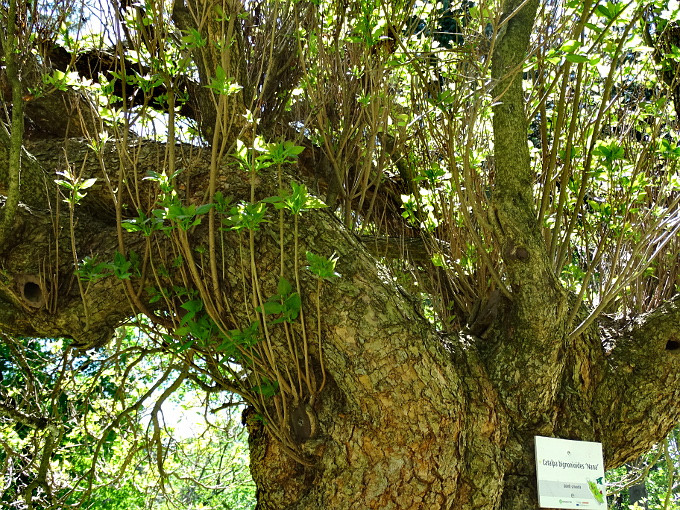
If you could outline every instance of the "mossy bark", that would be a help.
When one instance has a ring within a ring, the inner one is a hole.
[[[503,254],[508,292],[491,303],[483,336],[466,331],[444,336],[420,314],[420,305],[402,291],[352,233],[326,211],[310,211],[300,216],[298,253],[337,254],[339,278],[323,284],[321,295],[312,276],[301,274],[302,300],[309,331],[322,333],[308,345],[314,377],[321,378],[319,360],[323,357],[327,381],[322,391],[291,407],[290,435],[304,464],[295,460],[252,413],[247,418],[251,443],[251,469],[258,488],[259,509],[447,509],[522,510],[537,508],[533,440],[536,434],[603,442],[607,468],[629,461],[661,439],[680,418],[680,298],[633,322],[609,325],[608,351],[596,325],[577,336],[570,335],[573,299],[563,290],[551,268],[532,205],[532,187],[520,73],[538,0],[505,2],[506,29],[494,53],[493,75],[498,102],[494,110],[494,143],[496,174],[491,204],[496,241]],[[154,142],[139,142],[117,150],[113,144],[95,154],[83,141],[36,140],[26,147],[33,155],[21,193],[31,208],[21,206],[8,243],[0,248],[0,330],[6,334],[43,337],[70,336],[80,345],[97,345],[109,338],[115,325],[141,310],[131,300],[130,288],[140,302],[146,302],[144,279],[133,274],[131,288],[112,275],[95,280],[79,291],[70,243],[73,236],[78,259],[95,255],[102,261],[112,261],[120,244],[116,213],[134,216],[137,206],[152,207],[159,191],[142,178],[147,170],[163,170],[165,146]],[[207,263],[195,264],[199,282],[229,304],[224,320],[238,329],[249,326],[248,289],[242,278],[243,239],[235,232],[221,233],[217,266],[224,269],[214,290]],[[277,286],[283,242],[284,272],[290,275],[294,265],[290,222],[281,240],[276,215],[254,235],[252,258],[265,296]],[[211,159],[194,147],[176,145],[177,166],[187,169],[175,183],[183,203],[203,203]],[[256,179],[225,164],[218,167],[217,190],[235,201],[250,201],[253,182],[259,199],[277,194],[277,175],[263,171]],[[54,178],[66,163],[82,170],[82,178],[100,178],[75,209],[75,224],[71,230],[64,206],[58,212]],[[161,233],[150,242],[138,234],[125,234],[125,247],[149,258],[168,258],[168,241]],[[209,246],[206,222],[185,233],[188,247]],[[0,138],[0,191],[7,189],[7,140]],[[160,302],[151,311],[173,322],[172,309]],[[284,361],[290,357],[274,337],[272,347]],[[123,183],[114,201],[106,182]],[[135,166],[120,154],[134,155]]]
[[[260,508],[442,508],[519,509],[536,508],[532,436],[538,434],[602,442],[608,467],[631,460],[662,437],[678,421],[680,320],[678,300],[633,323],[608,325],[608,331],[619,332],[608,352],[596,327],[571,340],[559,321],[549,329],[556,339],[526,333],[526,320],[506,298],[499,299],[483,339],[462,333],[448,337],[438,332],[421,315],[418,305],[385,275],[357,238],[325,211],[311,211],[300,218],[300,251],[339,255],[339,280],[324,284],[320,299],[321,319],[315,312],[316,286],[311,278],[303,277],[304,304],[311,331],[321,322],[323,355],[328,380],[324,390],[300,410],[301,429],[292,435],[311,466],[299,465],[251,416],[252,470],[257,483]],[[75,284],[67,223],[50,213],[20,208],[11,246],[6,246],[2,272],[0,326],[8,334],[38,336],[72,336],[81,344],[104,342],[114,326],[133,312],[121,281],[111,276],[92,283],[87,289],[89,317],[85,317],[82,299]],[[75,234],[78,252],[110,260],[118,248],[115,222],[105,219],[106,208],[91,207],[86,200],[78,211]],[[275,225],[269,224],[258,234],[256,258],[264,288],[275,287],[279,272],[280,245]],[[239,240],[237,234],[228,234],[223,252],[228,263],[223,283],[235,303],[243,302],[238,283]],[[222,190],[237,199],[250,197],[248,181],[238,177],[224,180]],[[21,282],[38,285],[46,305],[35,308],[22,293]],[[275,177],[262,174],[258,188],[263,197],[275,191]],[[545,307],[533,313],[547,324],[555,324],[554,308]],[[143,254],[146,240],[129,235],[126,246]],[[85,145],[73,143],[68,159],[84,161]],[[191,236],[192,245],[205,245],[206,231],[202,225]],[[46,149],[33,151],[43,159],[46,171],[53,160]],[[142,149],[151,162],[160,145],[152,143]],[[95,175],[101,167],[94,159],[86,170]],[[201,158],[194,158],[196,176],[201,174]],[[312,359],[319,360],[318,349],[311,347]],[[234,307],[234,317],[246,317]]]

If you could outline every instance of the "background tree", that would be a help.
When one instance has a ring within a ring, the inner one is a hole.
[[[202,400],[185,395],[196,390],[190,383],[171,396],[161,391],[172,369],[148,340],[132,328],[121,327],[111,345],[85,356],[63,346],[60,340],[15,340],[3,338],[2,418],[0,461],[3,483],[0,499],[4,508],[96,508],[101,510],[195,508],[226,508],[237,510],[252,508],[254,490],[248,473],[244,432],[235,399],[214,395]],[[219,417],[198,421],[191,413],[219,406],[224,408]],[[156,462],[155,453],[160,446],[164,449],[162,465]],[[191,408],[184,413],[177,400]]]
[[[678,202],[677,31],[678,4],[658,2],[465,2],[459,5],[416,2],[253,2],[193,0],[105,6],[88,11],[69,3],[30,4],[11,0],[2,9],[4,67],[0,81],[6,116],[0,135],[0,188],[7,197],[3,209],[0,327],[7,337],[67,338],[68,350],[103,349],[121,321],[132,321],[147,332],[163,362],[160,403],[189,382],[209,395],[231,392],[246,401],[252,468],[260,508],[536,508],[533,438],[537,434],[602,442],[608,468],[632,461],[665,436],[679,418]],[[22,488],[24,500],[58,504],[45,480],[55,461],[44,455],[36,485]],[[161,477],[166,474],[167,448],[154,421],[150,441]],[[35,410],[37,423],[55,438],[65,426],[44,410]],[[83,25],[87,12],[103,21]]]
[[[678,506],[678,487],[677,472],[679,459],[677,446],[678,428],[676,427],[663,441],[649,452],[639,458],[636,462],[627,464],[608,473],[610,488],[610,503],[615,508],[627,508],[635,504],[642,509],[671,509]]]

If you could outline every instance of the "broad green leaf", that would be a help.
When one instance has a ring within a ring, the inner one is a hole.
[[[580,54],[569,53],[565,55],[566,60],[573,63],[581,63],[589,61],[589,58],[585,56]]]

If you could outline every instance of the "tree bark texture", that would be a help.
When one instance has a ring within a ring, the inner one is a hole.
[[[311,211],[300,218],[300,249],[339,256],[337,282],[324,284],[320,298],[322,317],[316,317],[313,304],[317,293],[313,281],[303,275],[304,305],[313,324],[321,320],[322,346],[328,383],[315,402],[305,402],[300,417],[302,429],[290,422],[311,467],[292,460],[256,419],[249,419],[252,447],[252,471],[258,485],[260,508],[536,508],[533,436],[538,434],[603,442],[607,467],[635,458],[668,431],[680,416],[678,406],[680,355],[680,300],[676,299],[650,315],[615,327],[619,333],[606,352],[596,327],[569,342],[567,332],[556,329],[555,354],[543,353],[530,336],[513,345],[516,314],[510,301],[499,298],[484,338],[466,334],[444,336],[422,317],[417,304],[386,276],[358,239],[325,211]],[[73,337],[80,345],[96,344],[107,339],[115,325],[133,313],[123,283],[112,275],[90,284],[86,290],[87,315],[75,282],[66,215],[25,207],[20,210],[10,246],[4,246],[0,321],[3,331],[16,335]],[[79,254],[97,253],[103,260],[110,260],[118,247],[115,221],[106,218],[106,207],[91,207],[86,200],[77,209],[75,237]],[[280,246],[272,225],[258,233],[255,256],[264,288],[275,287]],[[69,161],[84,161],[87,175],[101,175],[101,166],[85,144],[71,143],[66,154]],[[235,197],[249,197],[247,178],[229,172],[221,190]],[[242,301],[237,266],[230,268],[222,282],[234,304]],[[48,174],[55,169],[54,153],[45,144],[32,147],[39,166]],[[231,232],[225,241],[224,258],[232,263],[239,258],[239,237]],[[275,191],[275,176],[263,174],[257,191],[264,197]],[[159,143],[140,147],[149,165],[158,160]],[[126,246],[143,253],[146,240],[129,235]],[[202,225],[190,235],[193,245],[205,244],[206,230]],[[194,172],[200,176],[202,159],[195,157]],[[519,349],[535,349],[533,359],[519,353]],[[243,312],[233,304],[232,316],[244,318]],[[116,167],[114,154],[105,157],[112,168]],[[318,360],[319,352],[313,347],[311,355]]]
[[[115,326],[136,313],[145,313],[171,330],[181,324],[169,302],[152,303],[147,289],[153,260],[192,256],[197,272],[187,276],[188,266],[168,269],[168,279],[184,279],[209,290],[215,298],[211,311],[235,329],[249,326],[249,286],[256,278],[265,297],[275,292],[283,253],[283,274],[290,275],[305,264],[304,252],[338,256],[339,278],[320,287],[308,273],[299,271],[302,304],[310,331],[321,333],[308,344],[313,379],[322,379],[321,358],[327,379],[321,392],[290,404],[287,427],[298,451],[296,461],[253,413],[247,417],[251,446],[251,471],[257,484],[259,509],[445,509],[524,510],[537,507],[533,437],[541,435],[602,442],[607,468],[632,460],[664,436],[680,418],[680,297],[648,315],[614,325],[615,337],[604,338],[597,324],[574,337],[568,320],[575,301],[560,285],[549,262],[534,211],[520,73],[538,0],[505,2],[506,30],[495,51],[493,73],[498,103],[494,111],[496,178],[491,204],[495,236],[507,270],[507,293],[487,303],[485,331],[444,335],[422,316],[420,303],[399,288],[360,241],[325,210],[312,210],[300,215],[296,251],[292,220],[286,216],[283,238],[274,212],[255,234],[249,246],[237,232],[225,232],[214,255],[193,249],[210,245],[207,220],[184,233],[189,252],[171,253],[174,248],[160,232],[149,238],[122,231],[118,221],[152,209],[160,190],[142,176],[148,171],[167,171],[166,146],[157,142],[131,141],[118,152],[115,142],[96,153],[83,140],[34,140],[26,145],[21,207],[7,246],[0,247],[0,330],[12,335],[73,338],[78,346],[96,346],[109,339]],[[229,163],[219,164],[216,189],[237,203],[277,195],[277,174],[269,169],[253,178]],[[176,144],[177,166],[185,169],[174,187],[183,203],[204,203],[211,163],[207,150]],[[73,260],[96,255],[100,261],[113,261],[116,252],[138,252],[142,260],[141,272],[122,280],[111,274],[79,286]],[[69,212],[53,182],[57,173],[67,167],[78,168],[84,178],[98,178],[81,202]],[[6,192],[8,171],[6,140],[0,136],[0,193]],[[280,356],[279,368],[284,371],[287,358],[283,337],[272,336],[272,351]],[[240,112],[245,102],[239,94],[221,108]],[[208,268],[210,255],[222,269],[219,278],[210,279]],[[197,5],[190,2],[177,16],[201,16]],[[237,122],[223,128],[222,136],[233,136],[244,128]],[[236,75],[244,72],[237,58],[223,65]],[[199,99],[208,117],[212,96]],[[206,48],[203,62],[214,59]]]

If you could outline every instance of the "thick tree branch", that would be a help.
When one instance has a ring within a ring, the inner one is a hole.
[[[502,21],[504,33],[497,42],[492,59],[492,76],[495,82],[493,116],[494,152],[496,176],[492,192],[492,219],[512,293],[512,303],[499,302],[495,313],[497,334],[490,334],[491,340],[480,346],[492,377],[507,395],[510,409],[522,417],[533,416],[535,427],[546,420],[554,403],[563,366],[564,333],[567,299],[552,269],[536,217],[533,195],[533,178],[527,141],[527,124],[525,114],[525,101],[522,86],[522,70],[539,1],[508,0],[504,4]]]
[[[503,23],[507,25],[504,34],[497,43],[493,56],[492,75],[496,83],[493,92],[496,101],[493,110],[494,156],[496,175],[493,187],[492,204],[496,230],[513,293],[522,313],[534,313],[542,308],[539,303],[531,302],[537,296],[547,302],[560,297],[559,286],[552,271],[536,217],[533,194],[534,175],[531,167],[527,136],[528,127],[525,115],[525,102],[522,84],[522,67],[527,54],[530,36],[539,2],[535,0],[524,2],[517,0],[508,0],[504,6]]]
[[[110,339],[116,326],[132,313],[121,282],[111,275],[87,286],[84,296],[79,293],[75,280],[76,276],[70,242],[71,235],[75,236],[79,252],[79,259],[96,254],[100,261],[112,261],[117,247],[115,229],[83,216],[78,216],[75,230],[71,233],[66,220],[41,211],[32,211],[20,206],[17,212],[17,220],[12,233],[12,243],[4,246],[3,271],[0,281],[0,300],[3,304],[0,316],[2,332],[16,336],[53,337],[71,337],[80,345],[98,345]],[[82,301],[87,301],[87,314]]]
[[[377,257],[383,257],[395,259],[401,259],[406,258],[419,265],[428,266],[432,264],[432,255],[422,238],[418,237],[413,238],[381,236],[363,235],[360,238],[367,250],[373,255]],[[443,252],[447,252],[446,247],[443,246]]]
[[[54,194],[54,180],[59,172],[69,168],[83,179],[97,178],[95,184],[87,189],[85,197],[79,202],[78,208],[88,212],[97,220],[112,224],[116,222],[115,202],[120,201],[123,217],[135,217],[140,209],[149,215],[158,192],[157,186],[145,178],[152,172],[161,172],[167,164],[168,148],[166,144],[151,141],[128,140],[128,146],[121,147],[122,140],[114,140],[104,145],[96,152],[87,141],[80,139],[70,139],[66,141],[57,139],[28,140],[25,147],[40,163]],[[177,178],[178,191],[184,199],[194,202],[204,200],[205,184],[210,165],[209,151],[189,144],[175,144],[176,166],[180,172]],[[123,187],[118,187],[119,180],[123,182]],[[246,178],[240,174],[236,175],[242,177],[241,183]]]
[[[37,417],[26,414],[11,405],[4,402],[0,402],[0,416],[1,416],[16,422],[29,427],[40,430],[44,429],[48,425],[48,420],[42,417]]]
[[[45,136],[62,138],[75,137],[95,137],[102,129],[102,121],[95,106],[86,92],[73,88],[62,90],[44,84],[43,79],[53,71],[31,53],[23,54],[21,69],[21,105],[24,113],[26,137],[40,138]],[[0,99],[12,103],[11,75],[0,67]]]
[[[612,338],[613,347],[606,361],[606,370],[604,379],[598,390],[595,401],[595,414],[604,432],[602,438],[608,465],[615,466],[636,458],[648,450],[656,442],[661,440],[680,419],[680,294],[655,311],[631,321],[627,325],[617,324],[618,336]]]
[[[139,87],[128,86],[124,88],[120,76],[125,80],[132,78],[143,78],[153,75],[153,70],[140,62],[134,62],[114,51],[92,49],[75,54],[54,43],[49,43],[44,51],[44,58],[50,63],[53,68],[66,72],[75,70],[79,76],[97,82],[100,73],[113,84],[112,95],[122,99],[110,103],[111,107],[120,108],[124,106],[131,108],[148,103],[150,107],[167,113],[167,97],[168,91],[165,84],[160,84],[145,92]],[[184,77],[180,77],[178,81],[174,86],[177,96],[191,98],[196,92],[198,84]],[[194,103],[190,100],[181,102],[177,113],[195,120],[197,116]]]

